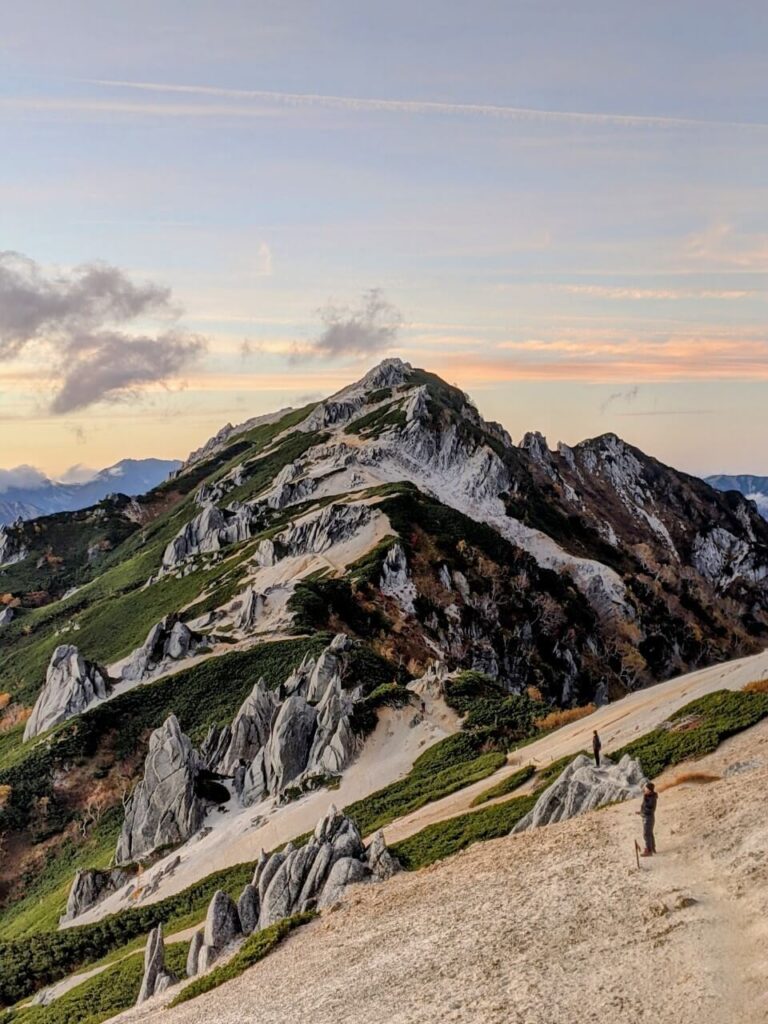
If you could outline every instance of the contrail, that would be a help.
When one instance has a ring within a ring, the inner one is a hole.
[[[563,111],[489,104],[454,103],[433,101],[366,98],[321,94],[258,90],[233,89],[211,86],[96,79],[83,79],[86,84],[148,92],[204,96],[218,99],[253,100],[291,106],[312,106],[338,110],[384,112],[411,114],[466,115],[520,121],[533,121],[640,128],[698,128],[747,129],[765,131],[768,127],[767,123],[727,121],[677,117],[596,112]]]

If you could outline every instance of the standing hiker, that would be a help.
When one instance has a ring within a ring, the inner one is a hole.
[[[596,767],[600,768],[600,755],[602,744],[599,736],[597,730],[593,730],[593,734],[592,745],[595,762]]]
[[[641,808],[638,812],[643,818],[643,833],[645,848],[641,855],[645,857],[654,855],[656,851],[654,831],[655,823],[655,814],[658,798],[653,782],[647,782],[644,788]]]

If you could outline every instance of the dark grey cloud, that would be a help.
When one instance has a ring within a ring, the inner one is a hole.
[[[0,358],[17,358],[29,344],[42,344],[49,352],[51,361],[44,369],[58,378],[50,409],[55,413],[66,413],[102,401],[122,401],[137,397],[148,384],[166,382],[187,368],[206,349],[203,338],[168,329],[153,336],[132,334],[120,329],[138,319],[175,319],[180,311],[172,305],[170,290],[151,282],[136,283],[117,267],[104,264],[85,265],[66,273],[46,271],[33,260],[15,252],[0,252]]]
[[[82,408],[100,400],[118,401],[129,400],[138,396],[146,385],[174,378],[205,351],[205,341],[201,338],[169,331],[157,337],[129,337],[119,332],[101,332],[68,340],[66,347],[69,356],[58,391],[51,404],[51,411],[61,414]]]
[[[340,307],[330,304],[317,311],[325,328],[311,343],[311,348],[317,355],[329,358],[345,355],[366,356],[377,352],[390,346],[395,339],[402,325],[402,317],[399,311],[385,299],[382,291],[377,288],[363,293],[358,308]]]

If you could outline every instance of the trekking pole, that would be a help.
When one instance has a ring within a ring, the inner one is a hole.
[[[635,838],[634,845],[635,850],[637,867],[639,871],[641,867],[640,862],[640,848],[638,843]]]

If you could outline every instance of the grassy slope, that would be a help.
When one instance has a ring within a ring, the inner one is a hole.
[[[18,702],[32,703],[42,682],[51,653],[60,640],[53,631],[77,622],[80,630],[70,636],[91,660],[107,662],[123,656],[143,640],[150,627],[166,613],[179,610],[226,571],[226,567],[216,566],[209,577],[204,569],[180,580],[169,578],[144,591],[140,589],[148,578],[158,570],[165,546],[196,513],[192,491],[199,483],[218,479],[246,459],[251,471],[246,483],[226,498],[242,500],[259,492],[278,471],[322,436],[311,434],[289,436],[272,451],[265,451],[278,433],[295,425],[308,413],[306,408],[284,416],[278,423],[255,428],[217,456],[194,468],[183,477],[159,486],[146,500],[172,489],[179,499],[148,526],[132,534],[92,570],[99,573],[75,594],[44,607],[26,612],[4,630],[0,647],[6,654],[4,658],[3,685]]]

